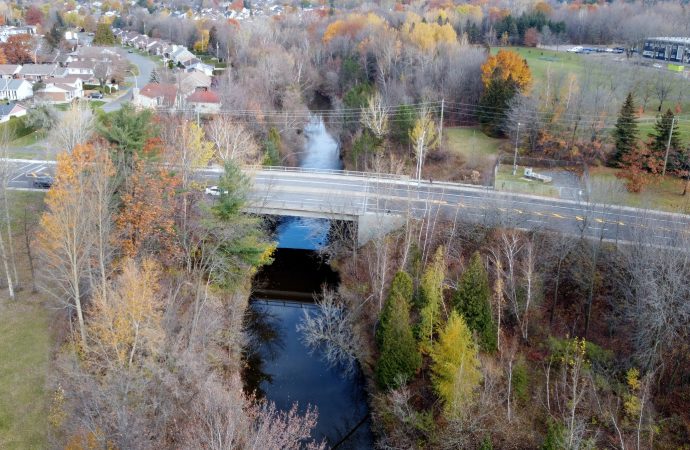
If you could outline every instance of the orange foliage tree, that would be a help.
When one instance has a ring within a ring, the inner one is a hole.
[[[505,80],[512,79],[520,91],[528,90],[532,80],[531,72],[525,59],[521,58],[518,53],[508,50],[501,49],[496,55],[489,56],[486,61],[481,67],[483,85],[487,87],[494,78],[498,78]]]
[[[172,257],[176,254],[174,241],[175,231],[173,215],[174,211],[173,202],[176,188],[179,184],[179,178],[162,169],[149,170],[143,162],[137,159],[134,164],[134,169],[132,174],[129,178],[125,192],[122,196],[122,205],[115,221],[117,229],[116,241],[123,254],[128,257],[135,257],[140,254],[142,247],[166,252]]]
[[[10,36],[5,44],[2,44],[2,48],[8,64],[22,64],[33,61],[31,53],[32,51],[31,36],[24,34]]]

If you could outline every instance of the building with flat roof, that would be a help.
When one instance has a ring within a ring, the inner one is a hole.
[[[646,39],[642,53],[644,57],[662,60],[681,64],[690,63],[690,37],[654,37]]]

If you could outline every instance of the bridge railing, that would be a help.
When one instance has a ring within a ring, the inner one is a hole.
[[[374,172],[365,172],[345,170],[333,169],[308,168],[279,166],[245,166],[247,170],[265,171],[286,172],[303,173],[326,174],[342,175],[365,178],[374,178],[400,180],[410,180],[410,177],[406,175],[402,175]]]

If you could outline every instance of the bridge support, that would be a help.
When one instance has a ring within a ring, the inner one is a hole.
[[[403,216],[394,214],[374,213],[365,213],[357,217],[357,245],[362,246],[371,240],[383,236],[404,226],[405,220]]]

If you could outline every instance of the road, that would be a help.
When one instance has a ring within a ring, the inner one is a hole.
[[[379,178],[366,174],[331,171],[309,171],[290,168],[278,170],[261,169],[249,171],[254,183],[248,197],[252,211],[288,215],[300,215],[349,219],[367,213],[400,215],[411,214],[416,217],[443,218],[494,226],[499,225],[522,229],[551,231],[617,242],[636,241],[642,235],[659,245],[674,245],[677,237],[690,235],[690,216],[583,201],[574,201],[500,192],[491,189],[450,183],[430,182],[418,182],[401,177],[390,176]],[[55,163],[51,161],[8,160],[11,167],[10,189],[33,189],[32,180],[26,174],[30,172],[52,172]],[[212,185],[220,174],[220,169],[197,170],[196,178]]]
[[[151,73],[157,64],[147,57],[134,53],[127,53],[127,57],[131,63],[137,66],[139,74],[135,77],[127,77],[126,80],[135,84],[135,86],[140,88],[149,82]],[[115,100],[106,104],[102,107],[105,112],[112,112],[120,109],[123,103],[131,101],[133,94],[133,88],[129,88],[126,92]]]

